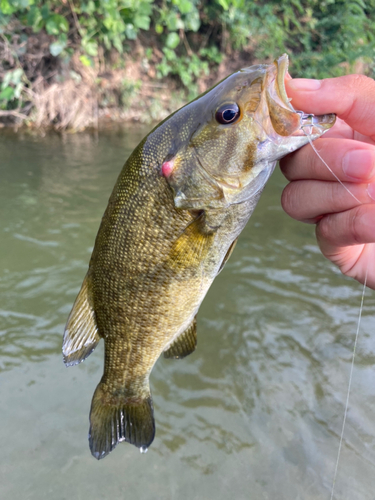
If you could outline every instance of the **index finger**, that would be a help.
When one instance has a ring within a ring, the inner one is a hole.
[[[288,96],[292,98],[292,104],[295,109],[299,109],[305,112],[319,115],[323,114],[334,113],[356,130],[362,134],[375,138],[375,122],[374,118],[375,108],[375,81],[372,79],[363,75],[349,75],[340,77],[321,80],[299,79],[290,79],[285,82],[286,89]]]

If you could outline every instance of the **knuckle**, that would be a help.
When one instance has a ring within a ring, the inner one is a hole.
[[[345,83],[347,86],[347,90],[346,92],[349,98],[345,112],[341,114],[341,118],[345,120],[349,120],[353,115],[355,116],[359,111],[362,115],[366,115],[366,109],[362,109],[361,103],[366,95],[375,91],[375,81],[369,77],[359,74],[352,75],[345,76]]]
[[[351,87],[356,90],[364,88],[372,87],[372,89],[375,85],[374,80],[371,78],[362,74],[355,74],[347,76],[349,83],[350,87]]]
[[[329,216],[325,216],[318,222],[317,227],[317,232],[319,236],[319,240],[320,239],[327,242],[332,242],[332,232],[331,221]]]
[[[282,193],[281,200],[281,204],[283,209],[289,216],[293,217],[294,212],[295,198],[295,185],[292,184],[294,183],[289,183],[284,189]]]
[[[359,206],[349,211],[349,230],[353,240],[354,245],[355,244],[361,244],[362,240],[360,232],[360,226],[358,222],[359,221],[362,210],[362,206]]]

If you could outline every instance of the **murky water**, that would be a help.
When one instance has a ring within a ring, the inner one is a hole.
[[[93,392],[101,376],[103,359],[102,345],[81,365],[66,369],[61,358],[61,341],[64,324],[85,273],[98,226],[113,185],[123,162],[146,131],[101,133],[98,138],[88,134],[38,137],[1,133],[0,138],[0,376],[1,419],[0,432],[0,498],[5,499],[111,499],[266,500],[329,499],[342,420],[362,286],[341,276],[318,252],[311,227],[294,222],[281,211],[279,200],[284,180],[278,172],[273,176],[231,259],[211,289],[198,314],[198,349],[185,360],[158,360],[151,377],[157,431],[155,441],[146,455],[124,442],[107,459],[97,462],[90,454],[87,440],[89,407]],[[375,500],[375,345],[374,341],[375,293],[367,292],[353,380],[353,388],[336,488],[336,499]]]

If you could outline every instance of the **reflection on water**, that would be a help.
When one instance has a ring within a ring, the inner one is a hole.
[[[85,273],[100,219],[123,161],[144,134],[144,129],[125,132],[37,137],[4,133],[0,136],[0,237],[0,391],[2,406],[0,481],[2,498],[43,499],[88,498],[135,499],[250,499],[254,500],[329,499],[342,419],[361,292],[360,285],[342,276],[320,256],[313,237],[313,228],[293,222],[282,212],[278,201],[284,181],[278,172],[272,178],[229,263],[213,285],[198,314],[198,350],[182,361],[160,359],[152,372],[151,385],[154,398],[157,435],[147,454],[141,454],[133,447],[123,443],[106,460],[96,463],[87,446],[88,415],[92,394],[101,376],[103,352],[102,344],[81,366],[65,369],[61,355],[61,338],[65,321]],[[349,412],[336,489],[336,499],[374,500],[375,486],[375,346],[373,340],[375,293],[367,292],[355,367]]]

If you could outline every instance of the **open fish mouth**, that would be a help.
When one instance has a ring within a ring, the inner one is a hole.
[[[291,116],[288,112],[297,113],[299,116],[299,121],[298,126],[295,131],[292,132],[289,124],[289,130],[287,126],[280,135],[287,135],[289,131],[289,135],[298,135],[298,131],[301,131],[307,135],[313,136],[316,135],[320,135],[329,129],[334,125],[337,116],[333,114],[315,115],[311,113],[306,113],[302,111],[295,110],[291,103],[291,99],[287,95],[285,87],[285,79],[289,64],[288,54],[284,54],[274,61],[277,69],[274,88],[279,99],[288,111],[283,113],[285,119],[287,114],[290,121]],[[295,119],[291,122],[294,122],[293,127],[297,125]]]
[[[289,64],[289,59],[287,54],[284,54],[274,61],[274,62],[277,67],[276,84],[276,89],[278,94],[280,98],[283,102],[291,111],[296,111],[291,104],[291,99],[287,95],[285,87],[285,76],[286,76]]]

